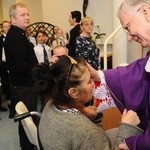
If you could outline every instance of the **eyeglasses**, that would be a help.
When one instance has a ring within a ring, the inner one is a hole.
[[[125,27],[122,28],[124,29],[126,33],[130,33],[129,25],[132,21],[135,16],[140,9],[141,8],[139,8],[132,17],[128,22]]]
[[[67,87],[68,82],[72,71],[73,65],[77,64],[77,61],[71,57],[67,55],[67,56],[70,60],[71,64],[67,77],[65,84],[65,87]]]
[[[87,27],[88,26],[93,26],[95,24],[92,22],[90,23],[83,23],[83,25]]]

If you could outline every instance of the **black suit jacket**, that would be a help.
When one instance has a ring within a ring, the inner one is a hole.
[[[79,24],[77,25],[73,28],[70,30],[70,37],[69,44],[65,47],[67,47],[69,51],[68,52],[69,56],[75,57],[76,56],[75,51],[75,46],[76,38],[80,33],[80,25]]]
[[[20,28],[16,26],[11,25],[6,37],[4,47],[5,49],[6,61],[10,75],[10,82],[11,82],[13,86],[20,86],[18,87],[30,86],[31,84],[31,72],[34,65],[38,63],[36,56],[34,52],[33,47],[29,41],[27,39],[25,35],[25,31]]]

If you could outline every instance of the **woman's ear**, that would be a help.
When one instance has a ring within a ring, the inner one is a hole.
[[[77,99],[79,95],[79,91],[78,88],[70,88],[68,91],[68,93],[70,96],[71,97],[74,99]]]

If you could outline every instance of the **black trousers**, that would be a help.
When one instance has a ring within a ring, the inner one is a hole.
[[[36,111],[37,109],[37,97],[36,92],[35,94],[32,88],[33,87],[17,87],[11,86],[12,98],[11,104],[12,106],[10,107],[14,107],[15,110],[15,106],[19,101],[23,101],[26,106],[27,107],[29,111]],[[20,121],[19,124],[19,129],[20,145],[22,150],[34,150],[35,145],[34,147],[33,143],[32,145],[28,139],[26,134]],[[36,124],[36,118],[33,118]]]
[[[2,60],[1,65],[1,78],[2,90],[5,95],[6,93],[6,98],[7,100],[11,100],[11,95],[10,84],[9,73],[7,67],[6,62],[3,62]]]

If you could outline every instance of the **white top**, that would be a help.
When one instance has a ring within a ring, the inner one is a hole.
[[[52,42],[52,45],[53,51],[55,47],[59,45],[61,45],[65,47],[68,42],[65,38],[61,37],[62,38],[58,38]]]
[[[38,45],[36,43],[36,39],[34,37],[30,36],[28,38],[31,43],[33,43],[34,46]]]
[[[34,48],[35,53],[39,63],[43,63],[44,61],[43,47],[44,46],[47,53],[49,62],[50,62],[51,56],[51,48],[47,45],[43,44],[45,45],[37,44]]]
[[[2,47],[2,61],[5,62],[6,62],[6,58],[5,54],[4,47]],[[3,33],[3,36],[6,37],[6,35],[7,34]],[[5,42],[5,38],[3,38],[3,42]]]

